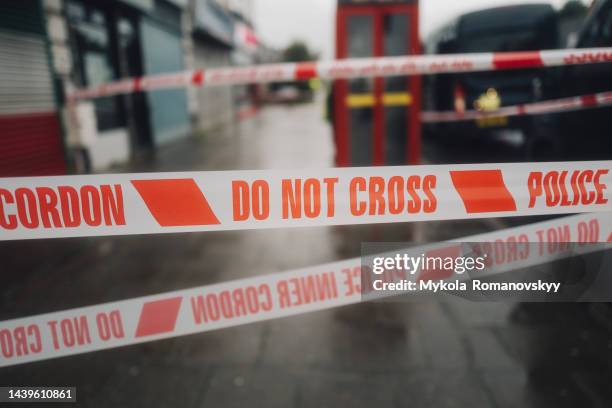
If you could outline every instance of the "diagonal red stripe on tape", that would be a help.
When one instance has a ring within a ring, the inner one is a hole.
[[[220,223],[203,194],[193,179],[164,179],[160,180],[135,180],[131,181],[144,201],[152,215],[162,227],[207,225],[216,225]]]
[[[612,233],[611,233],[608,238],[607,241],[608,242],[612,242]]]
[[[537,67],[543,67],[544,63],[542,59],[539,51],[527,51],[525,52],[512,52],[500,54],[496,53],[493,58],[493,64],[496,69],[511,69]]]
[[[315,63],[306,62],[308,63],[298,63],[296,69],[295,74],[296,80],[304,80],[311,79],[317,77],[317,67]]]
[[[204,71],[203,69],[199,69],[194,71],[192,75],[192,79],[191,79],[193,84],[198,86],[202,86],[204,82]]]
[[[445,269],[443,267],[445,258],[450,258],[454,259],[460,256],[462,248],[461,245],[453,245],[455,246],[431,250],[426,253],[424,259],[429,259],[429,262],[433,265],[424,265],[421,273],[419,276],[418,281],[436,281],[446,279],[453,275],[454,271]],[[433,258],[442,258],[442,264],[437,263],[432,261]],[[427,266],[433,266],[430,268]]]
[[[598,105],[598,103],[596,95],[584,95],[580,97],[580,98],[582,105],[586,107],[594,106]]]
[[[477,170],[473,171],[451,171],[450,173],[453,184],[460,196],[468,213],[482,213],[512,211],[516,211],[516,204],[512,196],[508,190],[504,182],[501,170]]]
[[[141,337],[171,332],[174,330],[180,307],[182,301],[182,297],[177,297],[173,298],[145,303],[142,308],[135,336],[136,338]]]

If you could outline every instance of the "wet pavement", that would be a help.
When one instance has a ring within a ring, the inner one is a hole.
[[[8,368],[0,369],[0,385],[77,386],[79,407],[238,407],[251,406],[274,407],[611,407],[612,317],[607,305],[480,303],[452,300],[441,302],[363,304],[211,332]],[[470,221],[183,234],[152,236],[107,237],[0,243],[4,287],[0,292],[0,320],[140,296],[287,270],[360,255],[361,241],[438,241],[505,227],[509,220]],[[253,118],[209,135],[202,135],[162,148],[151,160],[129,167],[130,171],[166,171],[328,167],[334,162],[331,131],[323,119],[323,105],[319,104],[267,107]],[[475,148],[451,149],[456,161],[491,161],[490,157],[510,157],[517,148],[507,144],[490,142],[486,153]],[[449,153],[440,142],[425,144],[427,163],[447,161]]]

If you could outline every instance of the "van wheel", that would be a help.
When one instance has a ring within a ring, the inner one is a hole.
[[[524,146],[524,158],[529,161],[539,162],[540,161],[550,161],[561,160],[564,152],[562,139],[558,135],[546,134],[541,134],[537,135],[530,135],[528,136]]]

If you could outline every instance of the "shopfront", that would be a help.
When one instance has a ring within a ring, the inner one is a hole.
[[[183,9],[173,2],[157,0],[92,1],[67,0],[66,5],[66,15],[69,28],[72,52],[75,61],[74,82],[79,87],[93,86],[120,78],[147,75],[184,70],[181,23]],[[93,101],[97,126],[97,143],[92,148],[92,154],[102,154],[101,149],[111,150],[105,153],[121,156],[118,151],[127,148],[131,157],[187,135],[190,129],[185,90],[163,90],[153,92],[98,98]]]

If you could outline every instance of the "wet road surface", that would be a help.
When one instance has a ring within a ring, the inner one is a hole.
[[[211,332],[8,368],[0,369],[0,385],[77,386],[79,406],[88,407],[241,407],[250,406],[275,407],[604,407],[612,405],[609,383],[612,354],[611,318],[606,305],[480,303],[451,300],[443,302],[363,304]],[[3,283],[0,293],[0,320],[141,296],[287,270],[360,255],[361,241],[438,241],[488,231],[508,225],[507,219],[409,224],[182,234],[152,236],[107,237],[0,243]],[[154,157],[128,170],[149,171],[214,170],[327,167],[333,164],[333,148],[330,130],[322,118],[324,108],[318,104],[268,107],[256,117],[210,135],[202,135],[162,148]],[[450,153],[458,161],[490,161],[486,157],[509,157],[515,147],[491,142],[486,152],[468,148]],[[429,164],[449,159],[443,145],[426,143],[425,150]]]

